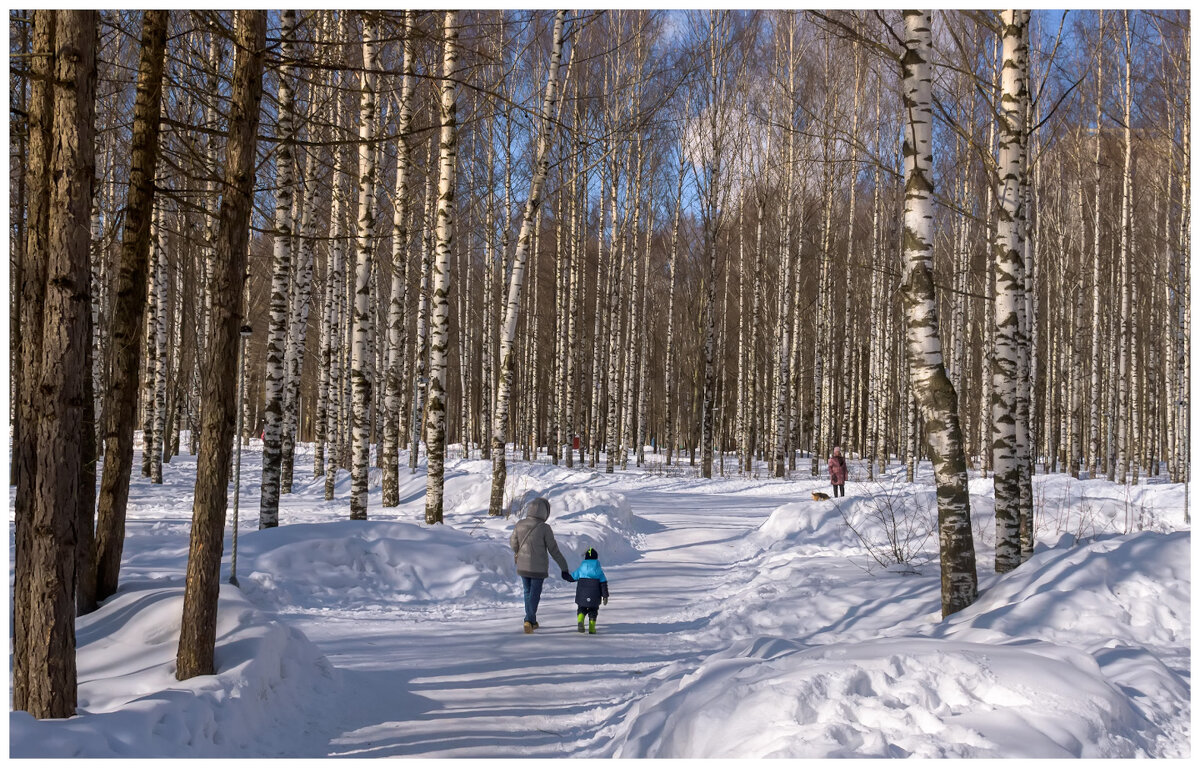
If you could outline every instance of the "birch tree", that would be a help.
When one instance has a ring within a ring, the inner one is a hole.
[[[407,224],[408,178],[411,161],[408,135],[412,120],[412,106],[415,11],[407,10],[403,16],[403,54],[399,107],[395,196],[392,238],[392,257],[393,271],[388,312],[388,357],[385,371],[382,506],[393,507],[398,505],[398,449],[401,412],[402,362],[406,326],[408,235]],[[416,455],[415,443],[412,447],[412,456]]]
[[[906,335],[912,385],[921,407],[938,490],[938,508],[941,573],[942,615],[950,615],[973,603],[978,593],[967,481],[955,389],[944,372],[935,293],[932,274],[933,219],[932,214],[932,108],[930,62],[932,51],[932,38],[929,12],[904,10],[905,38],[901,68],[905,126],[903,157],[905,193],[902,289],[907,321]]]
[[[1021,185],[1025,170],[1022,164],[1022,145],[1025,139],[1025,101],[1027,94],[1025,30],[1029,17],[1028,11],[1005,11],[1002,15],[1001,121],[999,135],[997,229],[995,251],[995,355],[993,365],[992,439],[996,516],[996,571],[1003,574],[1021,563],[1019,522],[1021,514],[1021,457],[1019,445],[1023,428],[1018,411],[1021,332],[1019,313],[1024,303],[1024,268],[1021,235],[1025,211]]]
[[[556,11],[551,55],[544,100],[540,114],[538,140],[534,169],[512,265],[500,338],[500,374],[493,420],[491,445],[493,468],[489,516],[502,516],[506,472],[505,451],[514,362],[514,344],[522,291],[525,277],[525,263],[528,258],[535,220],[541,204],[542,188],[549,170],[549,155],[554,134],[551,124],[558,96],[558,72],[562,57],[565,11]]]
[[[446,394],[446,353],[449,345],[448,336],[450,273],[450,258],[454,235],[455,174],[457,161],[456,142],[457,132],[455,79],[457,75],[458,49],[458,11],[445,11],[443,29],[443,61],[440,85],[440,105],[441,127],[437,208],[436,259],[433,264],[433,279],[431,305],[430,369],[427,444],[427,482],[425,520],[428,525],[441,524],[443,516]]]
[[[259,521],[260,529],[277,526],[280,489],[280,470],[282,455],[285,362],[288,330],[290,285],[293,277],[292,258],[294,164],[293,65],[295,50],[296,10],[282,10],[280,32],[282,60],[279,73],[275,208],[274,218],[273,265],[270,300],[270,323],[267,338],[267,355],[264,376],[265,404],[264,408],[263,461]]]
[[[375,154],[373,145],[376,105],[377,32],[372,21],[365,20],[363,26],[363,63],[359,120],[359,196],[354,279],[353,338],[350,374],[352,393],[352,418],[351,519],[367,519],[370,436],[369,409],[372,396],[371,353],[370,347],[373,331],[371,306],[372,238],[375,221]]]

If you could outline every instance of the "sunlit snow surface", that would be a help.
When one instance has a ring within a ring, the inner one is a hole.
[[[452,459],[447,463],[445,526],[424,526],[424,460],[412,475],[402,454],[400,508],[379,507],[379,471],[371,471],[370,521],[349,521],[349,477],[340,474],[334,502],[324,501],[324,478],[312,479],[310,446],[298,447],[294,493],[282,497],[279,529],[257,531],[260,445],[244,453],[237,572],[241,589],[222,585],[215,675],[182,682],[173,679],[196,462],[185,454],[164,467],[164,485],[153,486],[135,470],[120,592],[78,623],[79,716],[63,721],[36,721],[23,712],[10,714],[10,754],[15,757],[393,756],[758,757],[1190,757],[1190,527],[1183,523],[1184,488],[1156,478],[1135,488],[1057,475],[1034,477],[1038,548],[1034,558],[1003,578],[993,574],[992,481],[973,478],[971,494],[981,590],[977,603],[944,621],[940,615],[936,535],[923,540],[935,503],[929,467],[909,486],[898,466],[873,483],[855,460],[845,499],[813,502],[810,491],[829,489],[802,469],[792,481],[734,476],[703,481],[689,465],[667,469],[651,454],[648,468],[615,473],[509,460],[509,510],[538,494],[550,499],[553,532],[573,568],[589,545],[597,548],[612,591],[595,636],[576,633],[572,585],[548,579],[534,636],[521,632],[521,597],[507,540],[517,517],[488,518],[491,461]],[[895,509],[914,531],[907,544],[914,565],[885,567],[870,555],[888,546],[877,512]],[[231,540],[227,526],[222,579],[229,577]]]

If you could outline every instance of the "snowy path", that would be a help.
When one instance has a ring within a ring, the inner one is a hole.
[[[604,735],[633,699],[645,694],[647,675],[672,662],[703,655],[681,633],[699,626],[717,606],[712,591],[738,577],[733,542],[762,523],[787,498],[740,499],[736,507],[726,498],[697,494],[643,492],[631,497],[636,513],[661,529],[647,534],[641,559],[607,570],[613,589],[609,606],[601,609],[597,636],[579,635],[574,624],[573,588],[557,579],[548,583],[539,611],[540,629],[532,636],[523,635],[519,602],[413,622],[411,613],[401,617],[355,614],[335,617],[291,617],[343,674],[346,701],[330,711],[342,713],[328,746],[329,755],[369,757],[609,756],[614,746]]]
[[[912,485],[893,476],[876,483],[857,482],[837,504],[808,499],[820,480],[731,477],[704,480],[655,468],[616,474],[514,462],[509,477],[513,510],[534,494],[550,499],[554,531],[572,567],[589,544],[597,547],[613,590],[595,636],[576,633],[572,586],[555,577],[546,582],[536,635],[523,634],[521,598],[507,543],[514,518],[489,518],[490,461],[455,459],[447,468],[446,525],[423,525],[423,473],[401,476],[401,507],[379,507],[379,473],[372,471],[371,521],[345,520],[349,478],[339,478],[334,501],[325,501],[323,478],[302,477],[281,503],[280,527],[259,531],[252,482],[243,487],[238,587],[222,584],[215,674],[177,682],[174,675],[195,470],[192,456],[165,465],[163,486],[134,477],[120,592],[78,623],[79,717],[37,722],[25,712],[10,713],[10,755],[17,757],[637,757],[1186,757],[1190,755],[1190,527],[1182,521],[1184,487],[1155,481],[1130,490],[1099,480],[1039,475],[1038,554],[1011,575],[991,574],[992,482],[971,480],[981,595],[976,605],[945,621],[940,617],[935,537],[924,544],[917,570],[876,568],[844,517],[862,522],[881,508],[897,509],[908,523],[933,522],[934,493],[928,466]],[[251,450],[242,477],[256,476],[258,450]],[[222,580],[229,574],[229,534]]]

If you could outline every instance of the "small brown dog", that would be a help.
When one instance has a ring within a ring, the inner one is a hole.
[[[814,501],[820,501],[829,500],[830,496],[828,494],[821,492],[815,491],[811,493]]]

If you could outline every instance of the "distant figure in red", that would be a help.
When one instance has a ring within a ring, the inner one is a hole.
[[[828,466],[833,493],[833,497],[844,496],[844,485],[846,481],[848,472],[845,460],[841,453],[840,447],[833,447],[832,455],[828,460]]]

